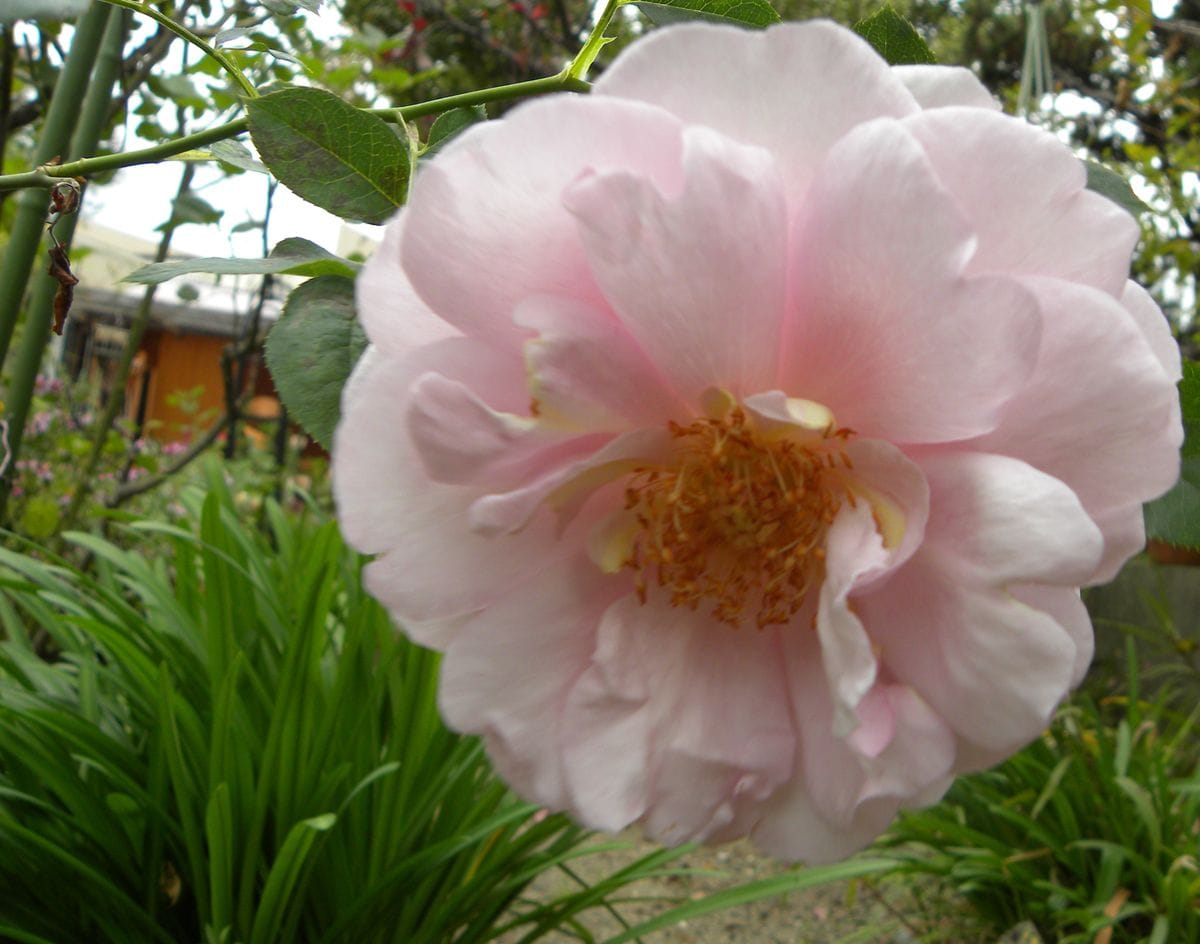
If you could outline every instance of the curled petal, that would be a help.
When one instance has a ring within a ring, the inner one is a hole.
[[[791,709],[801,742],[796,775],[761,806],[761,818],[752,835],[766,850],[787,859],[818,863],[839,859],[867,845],[915,795],[932,802],[947,788],[955,754],[955,738],[950,728],[915,692],[898,683],[879,681],[869,690],[856,709],[858,725],[849,738],[837,735],[829,691],[812,636],[793,634],[784,637],[784,661],[787,671]]]
[[[477,499],[471,506],[470,517],[474,528],[483,534],[516,533],[525,526],[544,503],[556,512],[572,509],[591,492],[644,462],[665,456],[669,437],[666,429],[650,428],[621,434],[587,457],[564,463],[522,486],[507,492],[487,495]]]
[[[493,488],[519,483],[550,465],[556,465],[599,448],[609,437],[601,432],[575,434],[548,426],[534,417],[494,410],[480,399],[467,384],[449,379],[439,373],[429,373],[418,378],[412,386],[408,422],[410,435],[432,480],[455,484],[476,484]]]
[[[613,319],[610,313],[572,300],[537,296],[521,304],[516,313],[517,323],[536,333],[525,343],[524,352],[532,397],[539,417],[554,427],[577,430],[619,432],[634,426],[661,425],[674,416],[686,415],[689,407],[672,392],[661,372],[618,320]]]
[[[594,277],[623,325],[687,400],[695,402],[708,387],[719,386],[738,394],[774,385],[786,289],[786,206],[778,171],[769,152],[737,144],[706,129],[691,128],[685,133],[684,190],[672,199],[665,198],[647,178],[619,171],[582,177],[567,194],[567,205],[576,216]]]
[[[662,110],[631,101],[562,95],[531,102],[511,112],[503,121],[479,123],[466,131],[417,174],[405,214],[405,234],[401,245],[403,266],[418,294],[433,310],[464,333],[489,338],[502,347],[516,348],[528,334],[513,322],[514,309],[530,295],[547,294],[602,304],[602,295],[593,282],[572,218],[561,202],[565,189],[582,172],[626,171],[643,177],[669,193],[678,186],[682,148],[680,123]],[[514,252],[514,234],[519,234],[520,252]]]
[[[940,180],[963,211],[979,238],[968,271],[972,273],[994,272],[1052,276],[1092,285],[1118,298],[1125,286],[1130,255],[1140,232],[1131,216],[1111,201],[1087,189],[1084,165],[1050,133],[995,112],[974,108],[946,108],[925,111],[902,122],[920,144]]]
[[[1178,344],[1172,334],[1167,319],[1147,291],[1135,282],[1128,281],[1121,296],[1121,302],[1139,327],[1168,377],[1174,384],[1182,378],[1181,356]]]
[[[744,803],[762,800],[791,774],[794,740],[778,658],[777,639],[773,633],[734,632],[701,613],[653,601],[643,607],[631,595],[615,603],[604,615],[591,665],[578,679],[567,702],[564,726],[568,733],[565,758],[572,795],[587,825],[616,830],[640,819],[649,834],[668,844],[710,836],[728,825]]]
[[[831,406],[840,423],[867,437],[902,443],[948,442],[985,432],[996,424],[1004,404],[1018,391],[1034,367],[1041,321],[1034,298],[1013,280],[996,277],[968,279],[963,271],[975,247],[975,235],[918,145],[897,122],[875,121],[857,128],[836,145],[823,166],[793,238],[793,310],[785,341],[781,384],[787,391]],[[987,358],[963,357],[966,350],[987,350]]]
[[[1011,751],[1038,734],[1067,690],[1075,671],[1079,645],[1055,617],[1013,596],[1010,586],[1034,581],[1075,585],[1095,567],[1104,547],[1098,530],[1066,485],[1022,463],[1006,457],[967,453],[931,456],[921,460],[931,486],[931,511],[924,545],[908,564],[875,592],[856,598],[856,608],[867,630],[880,647],[880,661],[897,680],[910,686],[966,740],[989,750]]]
[[[1014,585],[1009,589],[1018,599],[1036,609],[1050,614],[1067,633],[1075,646],[1075,655],[1070,683],[1073,688],[1083,681],[1095,651],[1095,637],[1090,617],[1078,590],[1072,587],[1061,587],[1033,583],[1022,585]]]
[[[1093,288],[1060,280],[1028,279],[1025,284],[1035,293],[1044,314],[1044,330],[1035,373],[1023,390],[1006,407],[1000,424],[973,444],[981,450],[1016,456],[1068,484],[1097,523],[1112,521],[1112,513],[1134,508],[1166,491],[1178,477],[1181,429],[1177,391],[1160,364],[1166,351],[1156,352],[1146,340],[1144,329],[1121,303]],[[1130,533],[1123,516],[1116,514],[1119,530],[1105,535],[1107,548],[1096,575],[1084,575],[1081,582],[1109,579],[1139,544],[1129,544]]]
[[[843,507],[830,529],[826,543],[826,576],[821,588],[816,627],[820,641],[821,655],[834,708],[833,729],[836,736],[845,738],[858,724],[857,709],[862,699],[876,682],[877,662],[868,636],[848,600],[856,582],[863,574],[883,567],[888,557],[867,505],[861,503],[857,508]]]
[[[344,391],[343,418],[335,437],[333,480],[341,527],[348,542],[360,551],[380,555],[364,571],[365,584],[417,641],[440,649],[457,630],[460,617],[487,605],[520,579],[549,565],[556,556],[553,548],[554,522],[542,519],[520,534],[492,541],[480,540],[470,525],[468,514],[472,491],[430,481],[399,413],[410,396],[412,379],[431,367],[440,367],[452,375],[469,372],[486,390],[487,379],[503,373],[503,358],[494,349],[457,337],[398,358],[369,348]]]
[[[554,563],[532,583],[511,585],[508,593],[464,624],[445,653],[438,702],[448,723],[459,731],[483,735],[498,770],[519,793],[554,809],[572,808],[563,761],[564,751],[577,738],[565,715],[568,696],[577,680],[587,669],[595,645],[596,629],[606,608],[627,589],[604,578],[584,557],[576,556]],[[530,653],[536,653],[537,671],[530,672]]]

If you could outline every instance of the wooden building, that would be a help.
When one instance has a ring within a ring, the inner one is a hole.
[[[279,416],[279,402],[261,356],[261,341],[280,313],[280,299],[268,297],[255,324],[254,312],[260,284],[258,277],[223,277],[195,274],[159,286],[125,389],[124,415],[144,434],[163,441],[185,440],[207,427],[226,410],[226,376],[238,373],[223,366],[233,350],[247,343],[249,332],[255,332],[242,389],[251,391],[253,418],[264,421]],[[61,342],[59,357],[62,373],[73,379],[86,379],[102,400],[111,396],[121,358],[146,287],[120,280],[146,262],[152,251],[151,244],[94,224],[81,227],[76,243],[87,249],[74,271],[81,277]]]

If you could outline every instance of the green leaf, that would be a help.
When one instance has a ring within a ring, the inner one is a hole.
[[[172,218],[156,227],[156,231],[162,231],[168,228],[186,224],[210,225],[218,223],[223,215],[224,211],[218,210],[202,198],[190,191],[173,200]]]
[[[1184,360],[1183,365],[1183,375],[1179,385],[1182,417],[1185,431],[1185,439],[1182,449],[1182,455],[1186,458],[1200,457],[1200,363]],[[1200,478],[1193,483],[1200,487]]]
[[[425,149],[422,156],[428,157],[434,154],[451,139],[471,125],[487,119],[486,111],[482,105],[456,108],[441,114],[434,122],[430,129]]]
[[[665,0],[661,3],[648,0],[634,0],[635,4],[656,26],[680,22],[702,20],[726,23],[731,22],[746,26],[761,28],[780,22],[780,16],[766,0]]]
[[[279,242],[268,257],[260,259],[205,257],[175,260],[145,265],[125,277],[124,281],[142,284],[158,284],[181,275],[201,272],[215,274],[284,274],[304,276],[337,275],[353,278],[360,266],[335,255],[306,239],[292,236]]]
[[[359,110],[332,93],[312,88],[290,88],[246,101],[251,136],[262,161],[280,181],[304,199],[340,217],[372,223],[383,223],[405,201],[412,159],[405,134],[398,135],[380,118]]]
[[[1200,475],[1200,459],[1184,459],[1184,475],[1169,492],[1145,506],[1144,512],[1147,537],[1178,547],[1200,549],[1200,488],[1191,482]]]
[[[1181,478],[1169,492],[1144,507],[1147,537],[1175,546],[1200,549],[1200,364],[1184,360],[1182,378],[1179,385],[1181,408],[1185,435],[1181,450]]]
[[[910,23],[889,4],[855,24],[854,30],[871,44],[880,55],[891,65],[921,64],[934,64],[936,60],[928,45]]]
[[[337,276],[324,276],[305,283],[293,291],[286,302],[282,318],[272,329],[266,341],[267,364],[281,398],[290,413],[322,445],[329,449],[340,414],[341,390],[368,342],[355,316],[353,281]]]
[[[621,944],[649,934],[653,931],[724,909],[825,884],[840,883],[894,870],[898,863],[893,859],[864,858],[850,860],[825,866],[794,869],[779,875],[749,882],[709,894],[702,898],[688,901],[661,913],[605,940],[605,944]]]
[[[239,141],[233,140],[225,140],[216,142],[210,146],[209,151],[213,157],[226,164],[245,170],[257,173],[268,173],[267,168],[255,158],[249,149]]]
[[[337,821],[336,814],[326,813],[297,823],[291,828],[267,877],[250,935],[251,944],[265,944],[276,939],[290,899],[304,872],[310,853],[319,834],[328,831]]]
[[[1105,165],[1089,160],[1084,161],[1087,173],[1087,188],[1106,197],[1136,217],[1149,210],[1148,206],[1135,195],[1126,179]]]

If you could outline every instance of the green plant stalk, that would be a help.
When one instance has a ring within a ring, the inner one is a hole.
[[[245,133],[248,129],[247,119],[243,117],[229,122],[144,149],[75,160],[65,164],[39,167],[32,171],[0,176],[0,191],[30,188],[50,188],[63,177],[87,177],[128,167],[159,162]],[[564,91],[585,93],[590,90],[590,83],[562,74],[459,94],[399,108],[367,109],[370,113],[394,122],[398,118],[408,120],[456,108]]]
[[[217,49],[181,24],[147,3],[136,0],[101,0],[105,3],[148,16],[168,30],[199,49],[219,64],[230,76],[249,98],[257,97],[258,93],[254,86],[231,58],[222,51]]]
[[[47,275],[41,275],[34,283],[30,296],[25,326],[12,368],[6,406],[9,461],[16,463],[37,375],[49,336],[52,309],[57,283]],[[129,26],[129,16],[120,14],[109,16],[110,10],[101,8],[106,20],[102,44],[95,65],[70,146],[70,154],[91,153],[98,145],[105,126],[112,90],[121,66],[121,56]],[[61,241],[69,244],[78,213],[65,215],[56,226],[56,234]],[[5,477],[0,483],[0,519],[2,521],[12,478]],[[74,58],[74,44],[69,58]]]
[[[95,423],[89,453],[78,473],[70,501],[60,521],[58,532],[68,530],[74,525],[85,502],[92,492],[95,476],[101,460],[108,433],[125,402],[124,394],[129,374],[151,316],[157,285],[147,285],[132,321],[108,399],[101,414]],[[165,225],[156,250],[154,262],[162,262],[167,258],[174,232],[182,224],[174,208]],[[195,174],[195,164],[186,163],[172,205],[173,209],[190,187]]]
[[[565,80],[585,80],[588,72],[602,48],[610,42],[611,38],[606,35],[609,26],[618,8],[631,0],[607,0],[595,26],[584,45],[560,76]]]
[[[35,160],[43,166],[65,151],[77,119],[96,57],[112,10],[104,4],[94,3],[79,21],[69,53],[55,88],[35,152]],[[45,195],[37,191],[29,191],[20,196],[0,274],[0,368],[4,365],[32,267],[41,241],[47,210]],[[10,423],[10,435],[15,424]]]

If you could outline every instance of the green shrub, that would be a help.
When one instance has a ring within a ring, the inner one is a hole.
[[[1048,942],[1093,942],[1100,931],[1111,927],[1111,944],[1146,941],[1158,944],[1200,940],[1200,751],[1194,731],[1200,709],[1185,717],[1170,709],[1170,693],[1163,690],[1152,704],[1138,699],[1136,663],[1131,653],[1131,693],[1099,702],[1082,694],[1062,709],[1048,732],[1038,741],[998,767],[959,780],[939,807],[905,815],[881,845],[905,856],[907,872],[933,874],[955,886],[999,932],[1024,920],[1031,920]]]
[[[0,939],[43,944],[129,942],[360,944],[508,941],[531,942],[554,930],[591,942],[579,914],[598,906],[616,914],[608,899],[639,878],[660,874],[690,847],[651,853],[594,882],[554,896],[528,896],[529,883],[551,868],[573,877],[572,860],[611,850],[565,818],[516,800],[493,774],[478,742],[446,730],[435,708],[437,657],[397,635],[383,610],[360,588],[360,560],[342,544],[335,525],[317,513],[291,514],[266,501],[266,533],[242,522],[217,465],[207,493],[191,493],[181,524],[136,521],[116,544],[81,533],[67,536],[93,557],[88,574],[30,544],[31,555],[0,548],[0,761]],[[814,870],[795,870],[676,906],[623,931],[610,944],[719,909],[828,882],[880,873],[892,863],[875,857]]]
[[[535,875],[581,853],[582,829],[513,799],[491,772],[477,742],[456,736],[441,725],[435,706],[436,657],[397,636],[382,609],[359,588],[357,558],[343,547],[334,524],[290,519],[270,505],[271,545],[237,520],[229,493],[217,485],[198,508],[198,532],[143,521],[135,530],[170,546],[171,554],[144,555],[83,534],[72,537],[96,560],[95,576],[4,550],[0,610],[7,639],[0,651],[0,903],[0,935],[26,941],[483,941],[509,921],[510,907]],[[560,924],[604,896],[588,888],[528,912],[526,926]],[[46,633],[58,657],[51,665],[32,651],[26,630]],[[661,853],[639,863],[630,876],[654,869],[672,857]]]

